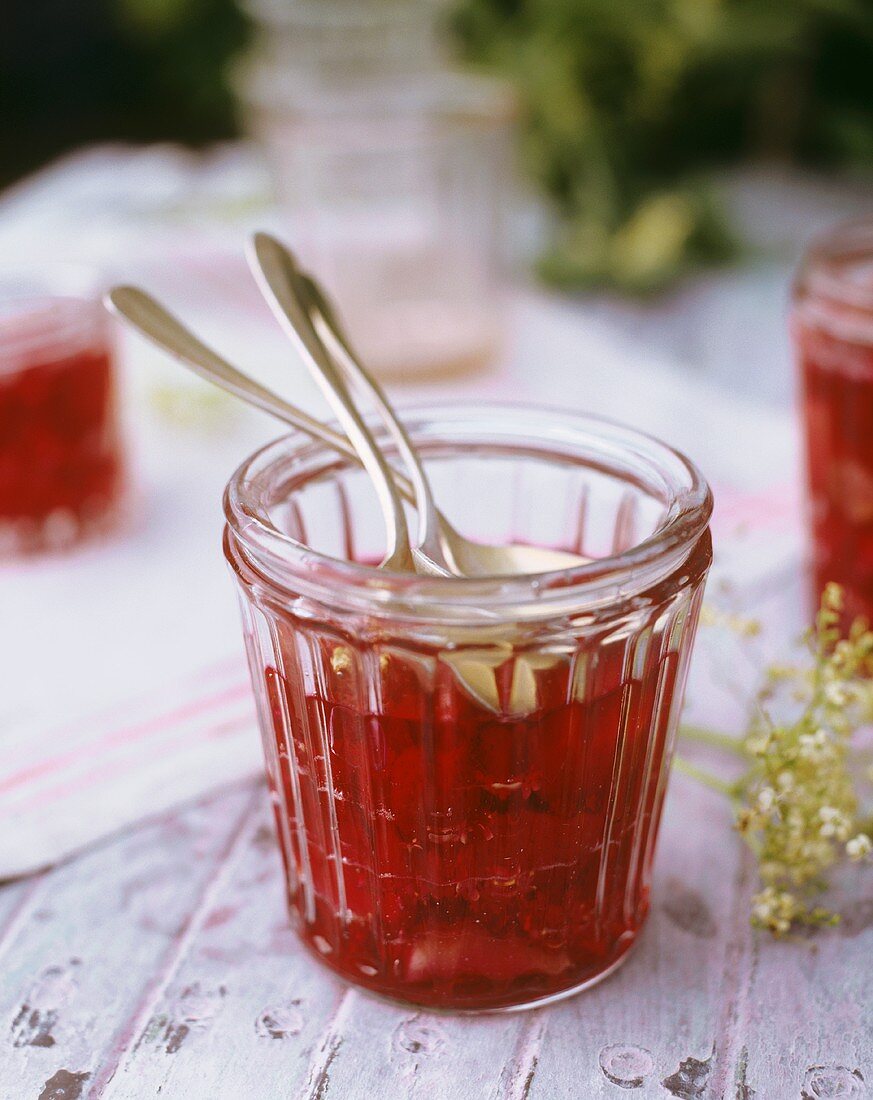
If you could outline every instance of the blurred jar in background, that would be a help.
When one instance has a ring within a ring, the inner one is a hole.
[[[98,300],[26,291],[10,296],[5,286],[0,297],[0,556],[64,549],[113,527],[119,515],[124,477],[120,426],[109,318]]]
[[[508,189],[513,98],[504,84],[449,71],[442,65],[436,30],[437,5],[406,0],[260,0],[252,6],[264,29],[260,45],[239,73],[240,96],[247,105],[249,127],[266,151],[295,249],[327,284],[364,359],[381,376],[407,379],[468,369],[486,364],[498,350],[500,330],[498,278],[501,215]]]
[[[813,564],[814,604],[826,582],[837,581],[845,590],[845,623],[862,614],[873,623],[873,218],[838,226],[812,243],[803,260],[795,282],[793,299],[792,332],[799,367],[806,449]]]

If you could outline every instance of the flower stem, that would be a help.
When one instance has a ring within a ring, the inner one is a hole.
[[[736,784],[727,782],[698,767],[680,756],[675,756],[673,760],[673,767],[680,772],[692,778],[713,790],[728,797],[732,802],[737,800],[737,789]]]
[[[679,734],[681,738],[723,749],[745,758],[746,754],[741,741],[733,735],[723,733],[694,725],[684,724],[680,726]]]

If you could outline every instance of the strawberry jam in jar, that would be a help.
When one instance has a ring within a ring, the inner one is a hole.
[[[407,418],[445,514],[467,537],[558,548],[580,555],[580,565],[546,574],[449,579],[390,573],[374,567],[384,552],[382,521],[372,489],[358,467],[295,435],[260,450],[236,472],[226,491],[225,551],[238,584],[291,916],[303,944],[339,976],[381,995],[433,1008],[471,1011],[528,1007],[569,995],[602,978],[619,964],[636,939],[648,911],[653,855],[692,642],[711,554],[709,489],[692,463],[654,439],[599,419],[551,411],[489,406],[419,410]]]
[[[873,622],[873,219],[840,225],[814,242],[806,254],[795,281],[791,325],[799,372],[807,462],[807,476],[812,548],[813,606],[827,582],[836,581],[845,589],[845,624],[862,615]]]
[[[106,313],[96,301],[67,297],[14,298],[0,303],[0,553],[26,553],[65,548],[114,525],[123,478],[114,368]]]

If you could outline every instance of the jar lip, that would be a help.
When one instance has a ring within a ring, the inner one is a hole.
[[[683,561],[708,526],[713,504],[710,488],[696,465],[675,449],[648,434],[607,418],[537,405],[487,401],[474,407],[450,404],[411,406],[402,411],[412,438],[421,441],[428,426],[476,427],[489,418],[490,441],[495,428],[504,444],[510,444],[514,427],[516,436],[548,446],[571,445],[574,434],[600,444],[606,454],[645,461],[671,495],[656,531],[625,551],[575,566],[545,573],[504,576],[444,578],[394,572],[325,555],[279,530],[270,520],[257,480],[280,462],[296,463],[304,480],[347,465],[322,444],[293,433],[265,445],[246,459],[233,474],[224,493],[225,528],[235,546],[267,581],[282,590],[378,613],[433,619],[488,615],[511,609],[522,618],[545,618],[559,605],[580,612],[635,595],[665,577]]]
[[[801,293],[825,297],[836,303],[873,311],[873,215],[843,221],[814,236],[804,254],[797,280],[796,287]],[[863,283],[852,277],[858,262],[868,263],[871,277]]]
[[[377,5],[338,3],[334,0],[298,0],[293,6],[272,0],[246,0],[244,5],[254,17],[280,28],[293,28],[298,25],[324,27],[331,31],[339,29],[347,33],[355,29],[372,26],[383,27],[405,17],[405,21],[416,26],[422,22],[422,15],[427,15],[428,9],[434,14],[438,12],[439,0],[419,0],[418,5],[410,5],[402,0],[384,1]]]
[[[22,364],[28,365],[32,357],[39,356],[47,361],[67,359],[73,351],[93,343],[98,333],[102,333],[106,317],[99,302],[90,299],[58,294],[45,293],[38,295],[23,294],[0,299],[0,374],[20,369]]]

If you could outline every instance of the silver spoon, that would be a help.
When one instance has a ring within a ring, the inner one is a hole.
[[[327,338],[331,352],[337,355],[346,371],[369,393],[402,453],[408,450],[407,467],[419,471],[420,479],[409,477],[415,493],[419,519],[418,545],[434,560],[443,562],[453,572],[471,576],[487,576],[534,573],[569,568],[589,560],[565,551],[522,544],[491,544],[474,542],[462,536],[436,507],[430,485],[420,460],[402,422],[394,411],[381,387],[363,366],[354,351],[324,290],[311,274],[300,272],[312,306],[320,318],[319,331]]]
[[[200,377],[247,403],[314,438],[346,456],[357,459],[357,455],[345,436],[335,431],[296,407],[236,368],[201,340],[163,305],[142,289],[131,286],[116,286],[105,295],[107,308],[146,338]]]
[[[269,285],[275,313],[295,298],[294,309],[303,306],[329,350],[339,361],[344,371],[374,404],[393,439],[409,473],[418,515],[417,539],[412,548],[413,555],[439,567],[441,571],[470,576],[533,573],[562,569],[581,564],[587,560],[566,552],[521,544],[495,545],[475,543],[463,537],[437,509],[427,475],[406,430],[382,389],[357,356],[327,295],[314,276],[301,270],[290,250],[275,238],[265,233],[257,233],[253,239],[253,253],[262,273],[281,271],[281,283]]]
[[[393,440],[408,472],[414,495],[418,522],[416,540],[413,549],[448,573],[460,574],[464,572],[453,558],[449,541],[443,536],[447,521],[438,513],[429,481],[419,456],[402,421],[398,418],[382,388],[361,363],[322,288],[312,275],[301,272],[301,286],[313,323],[328,349],[360,392],[371,400]]]
[[[108,308],[142,335],[200,377],[286,424],[321,442],[331,449],[356,462],[361,461],[347,438],[293,405],[234,366],[196,336],[192,331],[148,293],[133,286],[118,286],[107,292],[106,303]],[[458,533],[441,515],[438,524],[452,556],[466,575],[496,576],[517,573],[537,573],[581,564],[585,559],[564,552],[522,545],[498,546],[471,542]],[[412,486],[403,475],[395,471],[393,475],[395,484],[407,499],[413,500]]]
[[[410,551],[419,572],[446,575],[459,572],[457,566],[446,557],[440,536],[438,519],[429,483],[419,458],[404,427],[396,417],[384,393],[353,353],[321,291],[311,276],[304,275],[291,252],[280,241],[265,233],[256,233],[251,242],[250,263],[256,278],[275,315],[285,331],[301,343],[301,317],[305,318],[305,333],[312,331],[333,367],[329,373],[324,371],[325,356],[312,354],[307,360],[308,366],[339,416],[341,408],[358,410],[345,382],[347,377],[372,400],[395,443],[409,474],[418,516],[418,534]],[[337,372],[333,356],[340,359],[342,370]]]
[[[402,501],[393,481],[393,472],[350,393],[345,378],[317,333],[300,290],[298,274],[290,256],[266,234],[256,234],[251,243],[249,262],[257,283],[281,327],[297,346],[310,373],[344,427],[365,468],[376,484],[392,542],[392,550],[381,567],[415,571],[426,574],[447,575],[448,567],[431,559],[417,546],[411,546]]]

